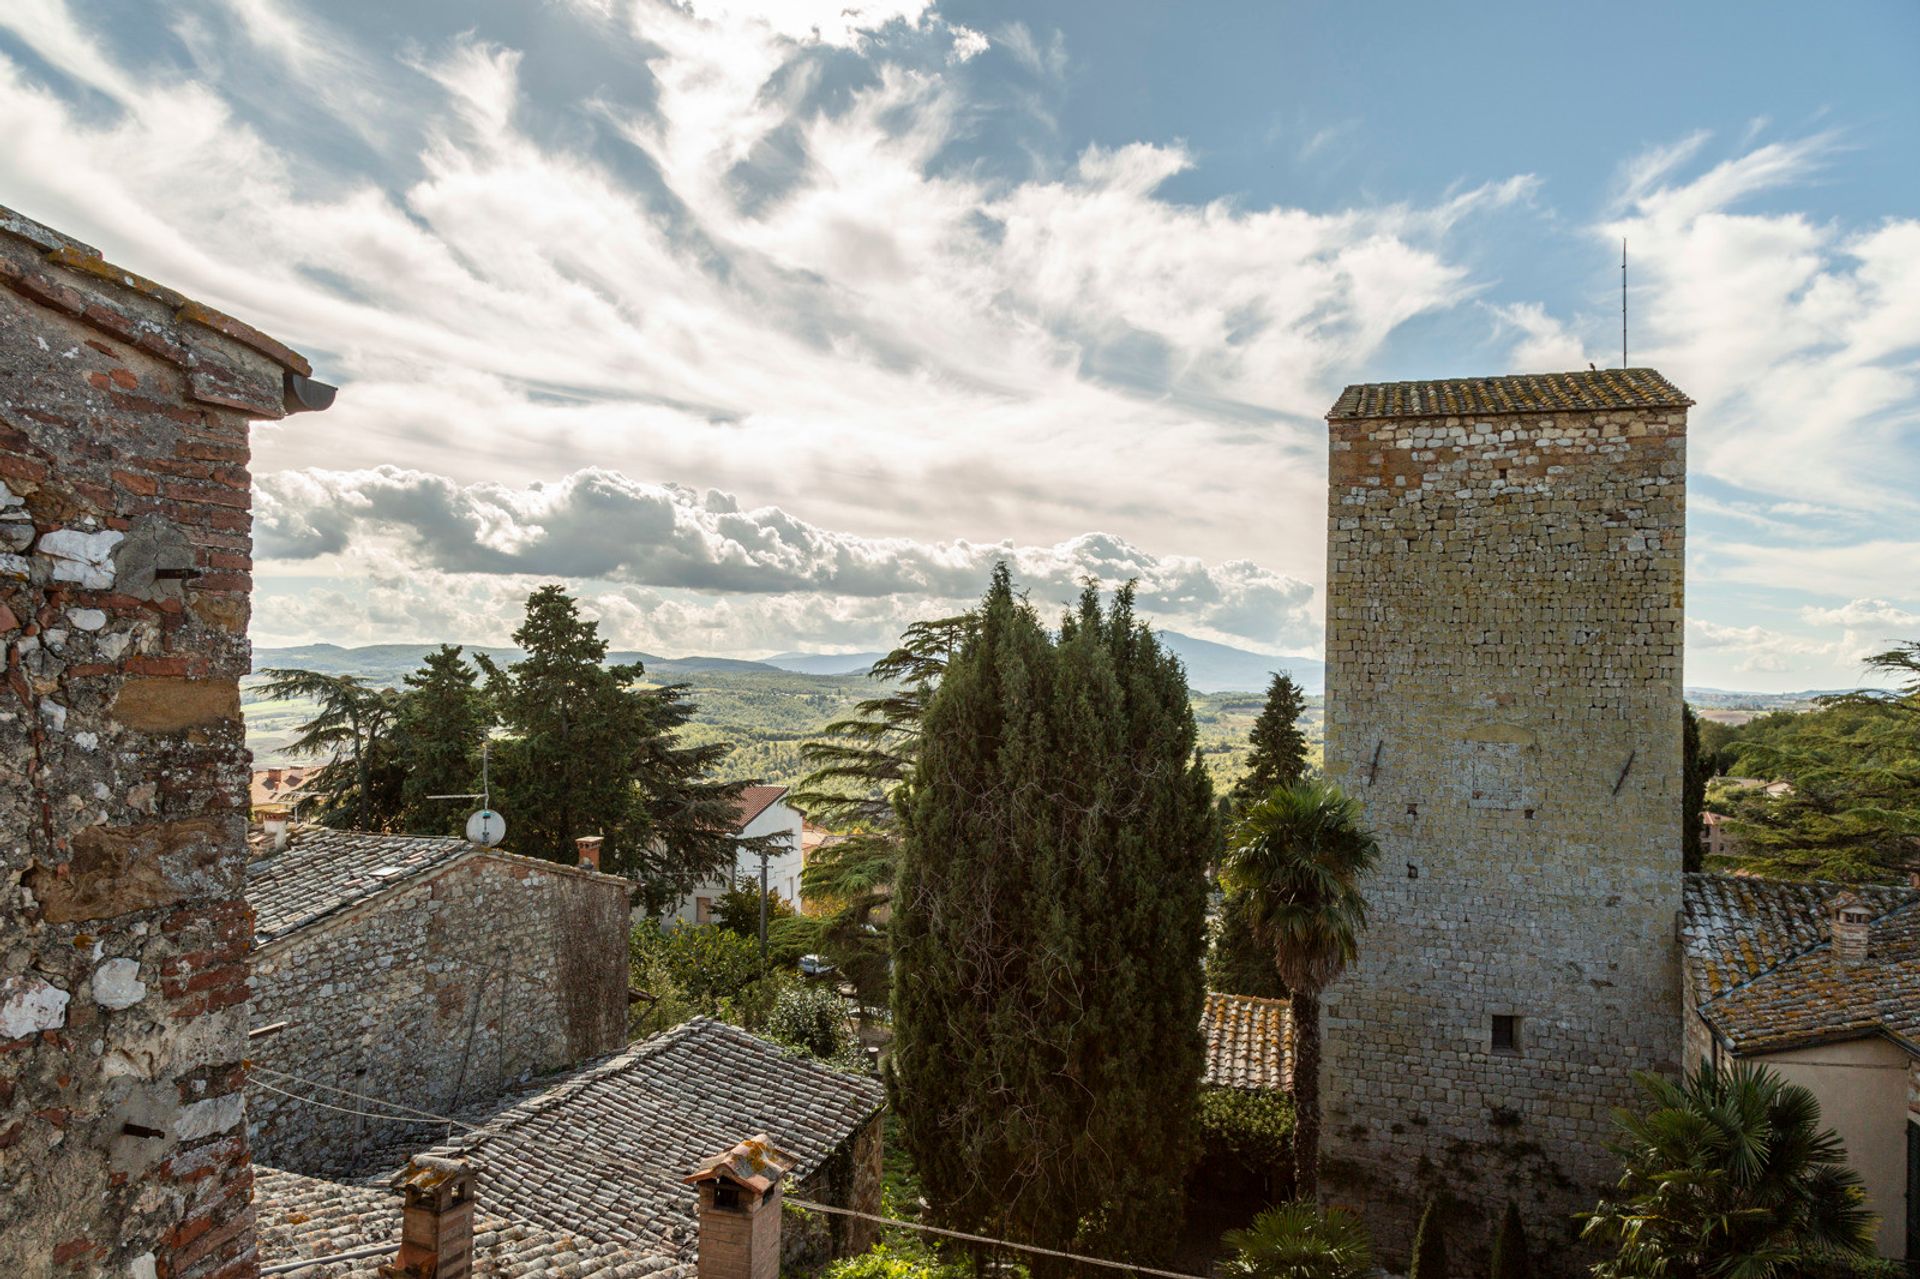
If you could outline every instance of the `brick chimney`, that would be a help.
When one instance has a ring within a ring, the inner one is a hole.
[[[579,867],[595,871],[601,870],[601,848],[605,838],[600,835],[589,835],[576,838]]]
[[[1833,955],[1841,964],[1852,966],[1867,960],[1870,944],[1870,924],[1873,913],[1867,902],[1849,890],[1834,897],[1829,904],[1829,913]]]
[[[474,1174],[466,1162],[427,1155],[416,1155],[393,1182],[403,1191],[404,1201],[401,1247],[394,1261],[380,1266],[382,1279],[468,1279],[472,1272]]]
[[[707,1161],[684,1179],[699,1192],[697,1279],[778,1279],[780,1270],[781,1182],[794,1161],[774,1147],[764,1132]]]

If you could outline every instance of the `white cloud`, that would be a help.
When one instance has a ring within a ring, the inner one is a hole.
[[[1810,623],[1825,626],[1840,626],[1852,629],[1874,630],[1891,637],[1920,638],[1920,611],[1911,610],[1882,599],[1860,598],[1838,607],[1807,606],[1800,610],[1801,616]]]
[[[992,46],[986,34],[963,26],[956,25],[951,28],[953,40],[947,60],[952,63],[964,63],[985,52]]]

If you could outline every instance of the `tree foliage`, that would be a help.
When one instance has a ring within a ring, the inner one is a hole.
[[[1516,1203],[1509,1199],[1492,1242],[1490,1265],[1490,1279],[1534,1279],[1534,1269],[1523,1221]]]
[[[1690,706],[1683,706],[1682,826],[1680,833],[1683,873],[1702,870],[1704,858],[1703,840],[1705,831],[1703,817],[1708,768],[1702,749],[1699,718]]]
[[[315,702],[319,707],[287,749],[292,755],[327,756],[327,762],[313,772],[303,788],[315,801],[308,815],[331,827],[369,831],[389,831],[402,815],[404,771],[393,733],[402,698],[393,688],[373,688],[353,676],[324,674],[299,669],[273,668],[262,672],[268,679],[259,691],[268,699],[297,698]]]
[[[525,656],[503,668],[481,654],[490,700],[507,735],[495,748],[497,807],[507,816],[515,852],[571,864],[578,836],[603,835],[602,868],[640,881],[644,908],[655,913],[707,876],[730,870],[738,853],[756,851],[759,841],[734,838],[736,802],[747,781],[715,781],[712,772],[727,750],[725,743],[682,745],[676,735],[693,713],[683,686],[644,687],[642,663],[606,666],[607,643],[561,587],[546,585],[529,596],[525,619],[513,636]]]
[[[1305,781],[1276,789],[1246,811],[1231,831],[1221,877],[1230,898],[1240,898],[1255,936],[1271,949],[1278,977],[1289,991],[1295,1047],[1294,1090],[1296,1109],[1294,1148],[1296,1193],[1311,1200],[1317,1192],[1319,1128],[1320,993],[1356,956],[1367,913],[1359,884],[1378,858],[1379,847],[1362,822],[1359,802],[1326,782]]]
[[[456,834],[462,830],[472,805],[446,800],[431,800],[429,796],[475,793],[481,785],[481,751],[492,720],[474,667],[465,661],[459,646],[444,645],[426,656],[418,671],[404,677],[394,730],[404,777],[401,789],[401,826],[416,834]]]
[[[1305,696],[1288,673],[1273,673],[1263,708],[1249,732],[1250,748],[1248,771],[1235,786],[1231,797],[1236,808],[1243,808],[1265,797],[1274,787],[1295,784],[1306,776],[1308,743],[1298,723],[1305,706]]]
[[[1197,1112],[1203,1159],[1231,1161],[1243,1174],[1267,1177],[1279,1170],[1284,1181],[1290,1173],[1294,1110],[1291,1098],[1280,1090],[1224,1088],[1203,1088]]]
[[[1874,1217],[1867,1211],[1860,1177],[1846,1165],[1844,1148],[1831,1129],[1824,1129],[1814,1094],[1754,1062],[1738,1061],[1724,1070],[1705,1062],[1683,1080],[1636,1074],[1650,1104],[1645,1111],[1617,1113],[1621,1137],[1613,1147],[1625,1167],[1618,1185],[1587,1217],[1583,1235],[1615,1253],[1593,1271],[1601,1279],[1787,1279],[1833,1257],[1870,1254]]]
[[[1370,1279],[1375,1272],[1370,1239],[1361,1220],[1354,1214],[1338,1207],[1322,1211],[1314,1202],[1301,1200],[1279,1205],[1260,1213],[1248,1228],[1227,1233],[1222,1240],[1234,1253],[1220,1268],[1234,1279]]]
[[[935,1214],[946,1223],[1052,1247],[1076,1247],[1123,1258],[1153,1255],[1177,1228],[1203,1056],[1201,952],[1211,785],[1193,752],[1195,732],[1182,668],[1133,617],[1131,591],[1123,589],[1105,611],[1091,585],[1054,638],[1018,597],[1002,565],[925,709],[917,758],[900,802],[902,851],[893,915],[895,1040],[890,1081],[894,1106]]]
[[[1265,998],[1284,999],[1289,993],[1276,968],[1272,948],[1255,935],[1245,895],[1231,894],[1225,896],[1208,924],[1208,945],[1205,968],[1208,990]]]
[[[1868,657],[1867,667],[1897,680],[1895,689],[1861,691],[1821,698],[1821,709],[1806,713],[1776,712],[1720,735],[1714,763],[1726,771],[1789,782],[1792,791],[1779,795],[1717,788],[1716,805],[1729,818],[1727,829],[1740,848],[1739,868],[1772,876],[1857,882],[1892,881],[1920,857],[1920,640]]]

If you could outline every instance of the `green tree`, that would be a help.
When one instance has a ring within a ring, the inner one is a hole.
[[[1224,896],[1218,910],[1209,921],[1206,966],[1207,985],[1210,990],[1264,998],[1285,999],[1288,992],[1275,967],[1272,949],[1255,935],[1245,896],[1236,894]]]
[[[1683,705],[1683,765],[1682,788],[1682,866],[1684,873],[1702,870],[1704,859],[1703,839],[1705,830],[1703,816],[1708,767],[1702,751],[1699,719],[1691,707]]]
[[[1264,705],[1249,733],[1250,750],[1247,772],[1236,785],[1231,795],[1236,808],[1243,808],[1262,799],[1276,786],[1291,785],[1306,775],[1308,744],[1297,723],[1306,703],[1303,694],[1288,673],[1273,673]]]
[[[401,813],[404,772],[392,733],[402,700],[396,690],[372,688],[354,676],[331,675],[293,668],[271,668],[262,672],[268,679],[259,692],[264,699],[307,699],[319,704],[315,715],[300,726],[300,736],[286,748],[294,755],[326,756],[328,761],[311,775],[305,789],[318,800],[313,816],[327,826],[373,832],[390,829]]]
[[[802,758],[811,771],[796,788],[791,801],[814,823],[834,831],[835,837],[817,847],[802,872],[802,888],[810,913],[781,926],[782,939],[789,945],[828,955],[867,1000],[883,1000],[889,962],[885,917],[899,862],[899,821],[893,797],[914,768],[924,713],[951,655],[972,624],[971,614],[910,624],[897,647],[868,671],[871,678],[889,685],[884,693],[856,704],[854,716],[828,723],[822,738],[802,746]]]
[[[724,742],[682,746],[675,738],[694,713],[684,686],[642,687],[643,664],[606,666],[607,643],[560,586],[546,586],[529,596],[525,620],[513,635],[525,657],[504,668],[477,654],[487,678],[487,692],[508,735],[494,747],[500,803],[515,851],[568,864],[575,860],[575,840],[586,833],[603,835],[602,867],[638,880],[644,909],[655,914],[705,877],[731,869],[737,854],[757,852],[766,841],[734,838],[737,796],[751,781],[716,781],[712,773],[729,748]]]
[[[459,646],[444,645],[426,656],[420,669],[404,677],[405,689],[399,703],[394,733],[405,777],[402,786],[402,826],[410,832],[424,834],[455,834],[461,831],[472,806],[453,801],[430,800],[428,796],[471,793],[480,786],[480,754],[489,726],[489,714],[477,682],[478,672],[464,660]]]
[[[1362,823],[1359,803],[1329,783],[1305,781],[1275,790],[1248,810],[1231,831],[1222,877],[1230,895],[1243,895],[1254,934],[1271,947],[1278,975],[1289,991],[1295,1047],[1294,1084],[1296,1119],[1294,1145],[1296,1193],[1309,1200],[1316,1196],[1320,1123],[1319,1074],[1321,1051],[1320,994],[1357,955],[1358,939],[1365,926],[1366,908],[1359,884],[1378,858],[1378,845]]]
[[[1490,1267],[1490,1279],[1533,1279],[1534,1270],[1523,1223],[1517,1204],[1509,1199],[1492,1243]]]
[[[1588,1215],[1582,1234],[1616,1253],[1593,1270],[1602,1279],[1785,1279],[1831,1257],[1870,1254],[1875,1218],[1866,1210],[1861,1180],[1845,1163],[1845,1151],[1833,1131],[1821,1127],[1819,1106],[1812,1093],[1756,1063],[1736,1060],[1729,1069],[1702,1062],[1694,1074],[1677,1081],[1648,1074],[1634,1076],[1651,1103],[1644,1112],[1617,1112],[1621,1137],[1613,1147],[1625,1166],[1617,1188]]]
[[[1446,1250],[1441,1206],[1437,1198],[1430,1198],[1424,1208],[1416,1228],[1407,1279],[1448,1279],[1449,1270]]]
[[[1198,1028],[1203,996],[1201,957],[1211,786],[1194,752],[1195,732],[1182,667],[1133,616],[1131,590],[1122,590],[1104,613],[1091,585],[1054,639],[1015,592],[1002,565],[925,711],[917,759],[901,803],[903,844],[892,926],[896,967],[890,1084],[895,1112],[935,1214],[946,1223],[1028,1242],[1134,1258],[1159,1251],[1177,1228],[1204,1054]]]
[[[1235,1279],[1369,1279],[1375,1273],[1370,1240],[1359,1217],[1341,1208],[1330,1208],[1323,1212],[1314,1202],[1302,1200],[1279,1205],[1260,1213],[1248,1228],[1226,1233],[1222,1242],[1234,1252],[1221,1269]]]

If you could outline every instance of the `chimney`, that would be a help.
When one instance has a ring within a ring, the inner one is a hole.
[[[262,830],[268,838],[272,851],[277,853],[285,850],[289,842],[289,816],[283,812],[269,812],[262,815]]]
[[[1867,959],[1870,945],[1870,923],[1873,912],[1863,899],[1849,891],[1838,895],[1829,902],[1832,950],[1835,957],[1841,964],[1851,966],[1862,963]]]
[[[472,1273],[474,1175],[466,1162],[427,1155],[416,1155],[393,1182],[403,1191],[404,1202],[401,1247],[394,1261],[380,1266],[382,1279],[467,1279]]]
[[[711,1158],[683,1180],[699,1189],[697,1279],[778,1279],[780,1271],[781,1181],[795,1161],[772,1146],[770,1137],[763,1133]]]
[[[598,835],[589,835],[576,838],[579,867],[595,871],[601,870],[601,848],[605,837]]]

